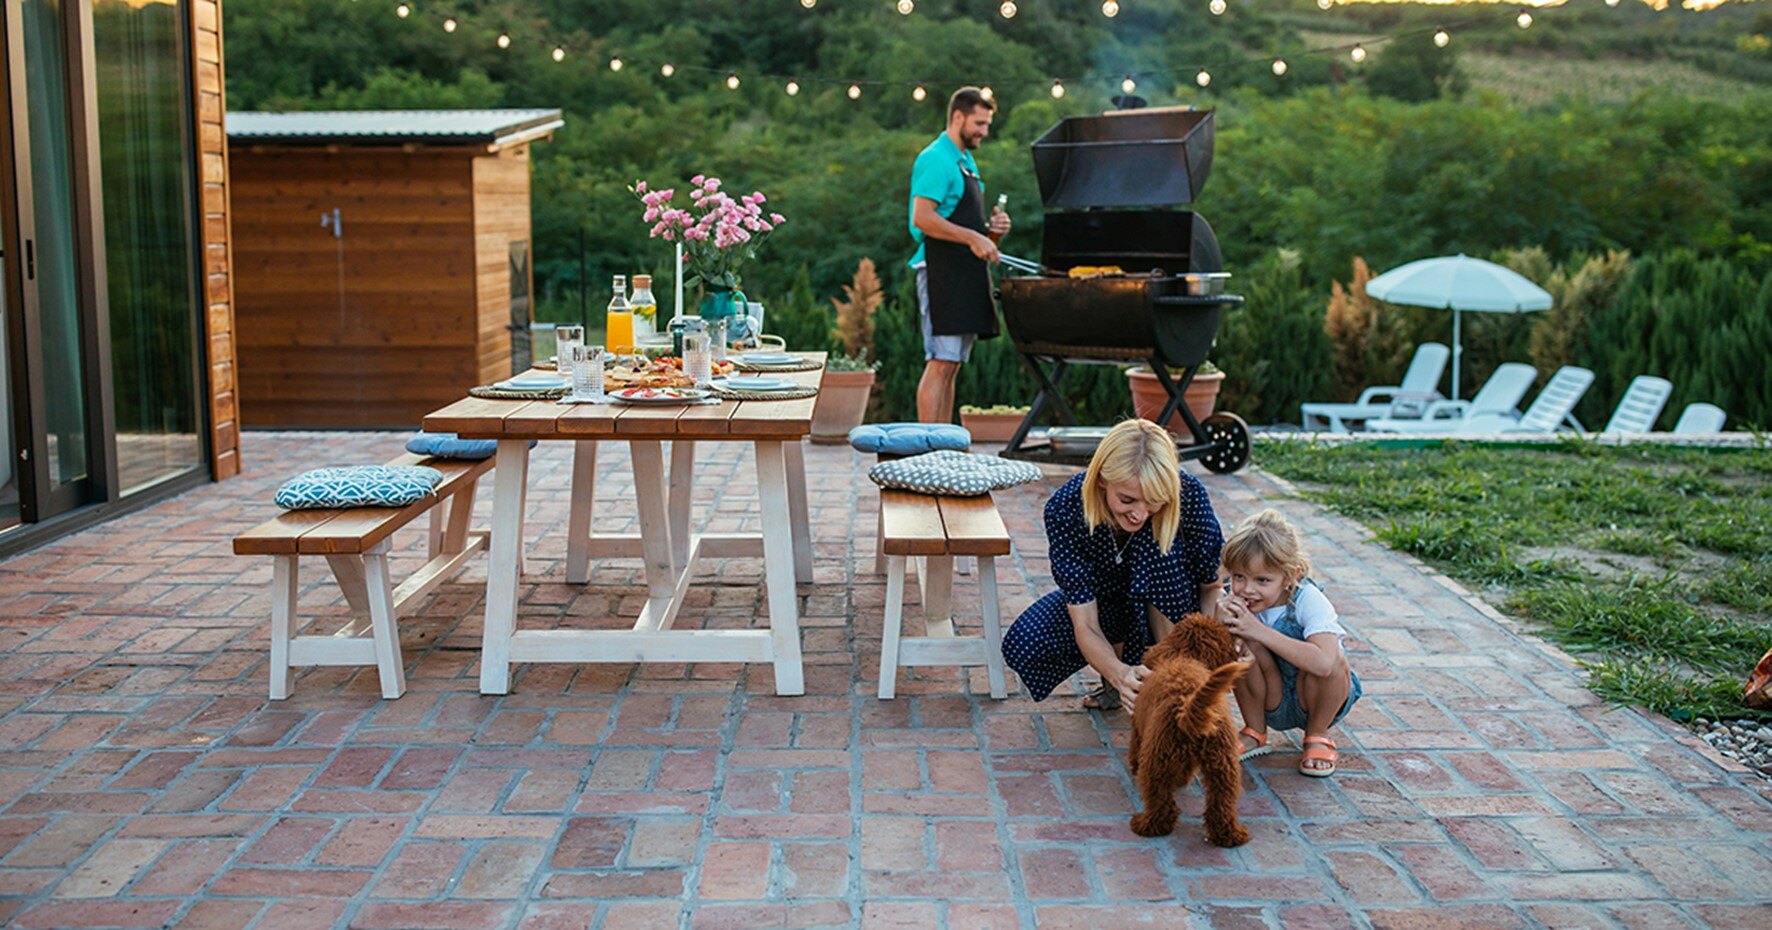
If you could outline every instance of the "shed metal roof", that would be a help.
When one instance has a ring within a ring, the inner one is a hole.
[[[226,117],[227,134],[231,142],[250,144],[314,145],[346,144],[369,145],[397,145],[401,144],[454,145],[501,144],[547,133],[563,125],[561,109],[485,109],[471,110],[326,111],[277,113],[261,112],[229,112]]]

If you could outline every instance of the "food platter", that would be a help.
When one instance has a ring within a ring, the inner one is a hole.
[[[610,391],[625,387],[680,388],[692,388],[696,382],[683,372],[681,361],[678,357],[661,357],[637,369],[626,364],[616,364],[605,371],[605,382]],[[730,374],[735,369],[729,360],[712,363],[712,375]]]
[[[709,397],[708,391],[692,387],[668,387],[632,386],[610,392],[612,397],[626,403],[644,405],[666,405],[694,403]]]

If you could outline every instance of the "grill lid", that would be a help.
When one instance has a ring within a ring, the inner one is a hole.
[[[1071,117],[1060,121],[1031,145],[1042,200],[1047,209],[1112,208],[1146,208],[1185,205],[1195,201],[1210,171],[1214,142],[1214,111],[1181,107],[1116,111],[1097,116]]]

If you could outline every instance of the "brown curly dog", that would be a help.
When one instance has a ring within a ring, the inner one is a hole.
[[[1235,682],[1246,672],[1249,664],[1237,661],[1232,638],[1223,625],[1194,612],[1181,620],[1163,640],[1145,652],[1144,662],[1152,671],[1142,684],[1135,706],[1127,766],[1141,788],[1145,810],[1131,818],[1130,829],[1143,837],[1171,834],[1179,813],[1173,795],[1199,772],[1206,800],[1204,818],[1208,842],[1221,847],[1236,847],[1249,841],[1249,833],[1238,821],[1237,806],[1241,791],[1240,745],[1224,699]]]

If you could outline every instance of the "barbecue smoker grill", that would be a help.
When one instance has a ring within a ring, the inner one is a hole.
[[[1069,365],[1146,363],[1169,395],[1158,424],[1179,412],[1192,435],[1177,451],[1182,459],[1199,459],[1212,472],[1234,472],[1249,461],[1249,431],[1239,416],[1221,412],[1198,422],[1183,402],[1183,393],[1213,346],[1222,312],[1243,302],[1239,295],[1189,293],[1203,289],[1197,274],[1221,272],[1222,260],[1216,237],[1204,219],[1178,207],[1192,203],[1209,173],[1214,141],[1213,111],[1176,108],[1120,111],[1062,120],[1031,146],[1045,212],[1041,274],[1007,277],[1000,283],[1001,306],[1008,332],[1041,388],[1002,456],[1027,460],[1074,464],[1086,463],[1092,450],[1066,448],[1065,430],[1078,422],[1056,385]],[[1063,426],[1042,442],[1026,445],[1031,430],[1049,406]],[[1073,279],[1069,272],[1079,266],[1119,266],[1124,273]]]

